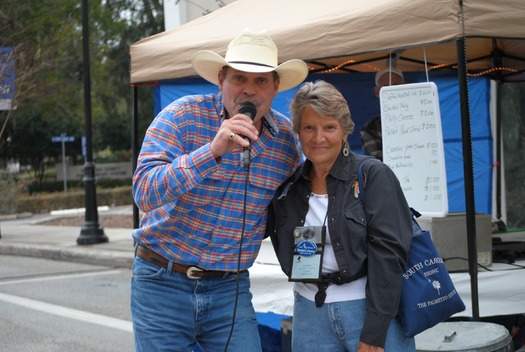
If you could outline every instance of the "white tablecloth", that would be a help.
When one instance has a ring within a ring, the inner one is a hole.
[[[477,280],[478,284],[478,300],[480,317],[525,313],[525,269],[518,268],[514,265],[498,263],[493,263],[489,272],[479,268]],[[271,243],[267,238],[263,243],[260,253],[254,265],[250,270],[254,306],[257,312],[270,312],[287,315],[292,315],[293,310],[293,294],[292,290],[293,284],[287,281],[287,277],[283,274],[274,253]],[[457,314],[458,317],[472,317],[471,279],[469,273],[452,273],[451,277],[459,294],[467,307],[465,311]],[[525,267],[525,259],[514,263]]]

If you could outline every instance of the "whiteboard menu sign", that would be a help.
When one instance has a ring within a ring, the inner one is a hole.
[[[409,205],[425,216],[434,217],[445,217],[448,212],[448,198],[440,111],[437,87],[433,82],[428,82],[382,87],[380,92],[381,121],[383,145],[383,160],[394,172],[398,178]]]

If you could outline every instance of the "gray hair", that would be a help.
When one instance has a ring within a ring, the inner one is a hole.
[[[322,80],[304,83],[297,92],[290,107],[290,112],[292,119],[293,130],[298,134],[302,117],[302,113],[305,107],[311,107],[315,112],[324,117],[330,117],[338,120],[346,133],[351,134],[354,130],[355,124],[352,119],[348,104],[342,93],[331,84]]]

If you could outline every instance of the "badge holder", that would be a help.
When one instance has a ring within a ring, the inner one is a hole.
[[[292,269],[289,281],[296,282],[305,282],[316,283],[320,281],[321,275],[323,252],[325,242],[326,230],[326,226],[306,226],[304,227],[296,227],[293,232],[294,242],[295,246],[293,256]]]

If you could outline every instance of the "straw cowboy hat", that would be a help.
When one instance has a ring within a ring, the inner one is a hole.
[[[192,56],[192,64],[194,69],[201,77],[214,84],[218,85],[218,72],[225,66],[229,66],[240,71],[256,73],[269,72],[276,71],[280,78],[280,82],[279,91],[284,91],[292,88],[300,84],[306,77],[308,73],[308,68],[304,61],[297,59],[293,59],[278,65],[278,51],[276,45],[266,32],[253,32],[246,28],[242,33],[231,41],[226,52],[225,58],[213,52],[205,50],[199,51]]]

